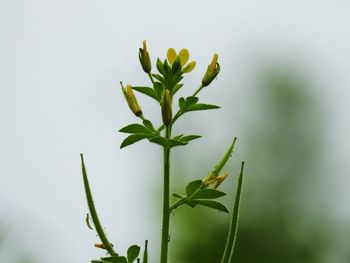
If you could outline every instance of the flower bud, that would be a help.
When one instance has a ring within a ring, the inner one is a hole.
[[[135,95],[134,94],[133,90],[130,84],[125,88],[122,85],[122,90],[129,107],[134,114],[138,117],[139,117],[142,115],[142,111],[139,105]]]
[[[164,95],[162,105],[162,117],[164,125],[168,126],[169,125],[170,125],[172,118],[172,98],[169,90],[167,89],[166,88]]]
[[[143,48],[140,48],[139,51],[139,58],[141,65],[143,69],[146,73],[150,73],[151,71],[151,62],[149,54],[147,50],[146,42],[144,39],[143,44]]]
[[[202,182],[203,187],[206,188],[212,186],[214,186],[214,189],[218,188],[223,181],[225,180],[228,175],[228,173],[224,173],[219,176],[214,176],[211,174],[203,179]]]
[[[103,243],[98,243],[94,245],[95,247],[103,249],[106,249]],[[111,247],[113,247],[113,245],[114,244],[110,243]]]
[[[202,80],[202,84],[204,87],[207,86],[213,81],[220,71],[220,66],[218,62],[218,55],[219,54],[215,53],[212,60],[211,64],[209,65],[208,66],[207,70]]]

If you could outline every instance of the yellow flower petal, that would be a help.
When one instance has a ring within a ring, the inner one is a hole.
[[[195,67],[196,66],[196,62],[194,61],[193,61],[189,63],[183,68],[183,72],[186,73],[188,73],[192,71]]]
[[[190,55],[188,50],[186,49],[182,49],[179,53],[180,60],[182,65],[184,65],[188,62],[189,58]]]
[[[173,48],[169,48],[167,52],[167,58],[171,65],[172,64],[174,64],[172,63],[176,60],[177,54],[177,53]]]

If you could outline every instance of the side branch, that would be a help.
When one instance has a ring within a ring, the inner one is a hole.
[[[95,227],[96,231],[102,242],[106,250],[107,250],[109,254],[113,256],[117,256],[117,254],[114,250],[111,244],[107,238],[106,234],[105,234],[100,222],[98,216],[94,203],[92,196],[87,174],[84,161],[83,154],[80,154],[81,158],[82,171],[84,184],[85,191],[88,205],[91,217]]]

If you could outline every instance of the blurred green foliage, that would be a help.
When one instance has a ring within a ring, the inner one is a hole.
[[[317,180],[317,164],[322,158],[320,128],[323,120],[318,115],[318,106],[314,97],[309,94],[307,86],[301,81],[288,72],[271,71],[265,74],[254,94],[255,106],[254,118],[247,132],[249,140],[242,142],[240,146],[245,148],[247,164],[246,179],[244,186],[239,230],[235,253],[236,262],[252,263],[256,262],[283,263],[293,262],[304,263],[322,262],[321,258],[327,253],[327,246],[328,240],[324,230],[327,224],[326,213],[321,206],[317,207],[312,206],[314,180]],[[177,211],[174,218],[177,238],[172,244],[175,253],[180,255],[175,262],[190,263],[216,263],[222,254],[228,227],[228,218],[223,216],[219,217],[203,211],[184,213]]]

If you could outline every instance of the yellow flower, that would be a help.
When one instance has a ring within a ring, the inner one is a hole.
[[[142,115],[142,111],[135,96],[131,85],[130,84],[125,87],[124,88],[121,82],[122,88],[122,90],[129,107],[134,114],[138,117],[139,117]]]
[[[190,55],[188,50],[186,49],[181,49],[178,55],[180,59],[181,63],[183,66],[188,62],[189,58]]]
[[[190,54],[188,50],[186,49],[181,49],[179,53],[177,55],[177,53],[173,48],[169,48],[167,52],[167,58],[170,64],[173,64],[178,57],[183,68],[182,71],[184,73],[188,73],[192,71],[195,68],[196,62],[194,61],[189,62],[186,66],[186,64],[189,60]]]
[[[172,48],[169,48],[167,54],[167,58],[171,65],[172,64],[173,64],[176,59],[177,55],[176,51]]]

